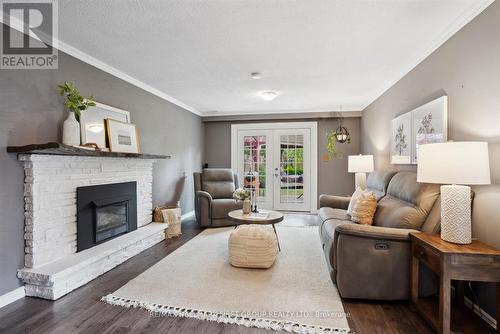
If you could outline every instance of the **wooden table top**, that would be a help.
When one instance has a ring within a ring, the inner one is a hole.
[[[229,218],[238,223],[243,224],[260,224],[264,225],[269,224],[273,224],[281,222],[284,218],[283,214],[279,212],[270,210],[261,210],[262,213],[266,212],[270,214],[267,218],[262,218],[252,217],[252,213],[248,214],[243,214],[243,210],[235,210],[228,213]]]
[[[439,234],[435,234],[419,232],[417,233],[410,233],[410,238],[416,239],[427,244],[433,248],[440,253],[453,254],[497,255],[500,256],[500,250],[493,247],[477,240],[473,240],[471,244],[462,245],[448,242],[441,239]]]

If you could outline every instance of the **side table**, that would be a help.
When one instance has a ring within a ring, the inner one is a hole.
[[[410,233],[412,254],[410,282],[411,292],[411,300],[422,317],[440,334],[450,334],[451,292],[451,280],[490,282],[497,282],[497,328],[497,333],[500,333],[500,250],[475,240],[470,245],[460,245],[443,241],[438,234],[420,233]],[[429,309],[419,304],[419,266],[420,262],[440,276],[439,311],[438,319]],[[463,299],[463,292],[459,294]]]

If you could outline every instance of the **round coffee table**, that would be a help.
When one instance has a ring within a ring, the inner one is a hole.
[[[282,213],[276,211],[268,210],[262,210],[259,214],[268,213],[268,217],[259,217],[255,214],[252,213],[248,214],[243,214],[243,212],[240,208],[240,210],[235,210],[228,213],[229,218],[231,220],[239,225],[245,224],[268,225],[272,225],[277,240],[278,246],[278,250],[281,250],[278,235],[275,226],[279,222],[283,221],[284,217]]]

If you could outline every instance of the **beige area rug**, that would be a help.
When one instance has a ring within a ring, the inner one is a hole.
[[[228,261],[228,237],[233,228],[207,229],[140,275],[115,292],[102,298],[106,303],[127,307],[135,307],[148,310],[155,316],[165,315],[187,317],[238,325],[299,333],[317,333],[348,332],[349,328],[344,310],[337,289],[330,279],[320,244],[317,227],[276,226],[282,249],[274,265],[269,269],[245,269],[232,267]]]

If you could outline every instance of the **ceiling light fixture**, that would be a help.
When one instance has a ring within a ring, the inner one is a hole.
[[[263,91],[265,92],[261,92],[260,95],[261,98],[266,101],[271,101],[275,99],[278,95],[278,93],[274,91]]]
[[[256,79],[261,79],[262,76],[261,76],[260,72],[252,72],[250,75],[252,79],[258,80]]]

